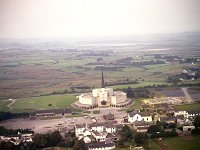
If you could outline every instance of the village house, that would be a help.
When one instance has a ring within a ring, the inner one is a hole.
[[[149,126],[153,124],[153,122],[148,122],[141,120],[143,121],[135,121],[133,124],[133,129],[137,131],[135,132],[147,132]]]
[[[132,123],[136,121],[142,121],[142,120],[146,122],[152,122],[153,121],[152,118],[151,114],[148,112],[142,112],[135,111],[128,113],[128,122]]]
[[[8,142],[8,141],[14,144],[14,145],[18,145],[23,142],[24,143],[29,142],[33,142],[32,139],[32,135],[34,134],[30,133],[24,134],[19,133],[15,135],[1,136],[0,137],[0,142],[5,141],[3,142]]]
[[[176,122],[176,117],[172,116],[168,116],[164,117],[160,117],[160,122],[165,122],[169,124],[173,123],[174,125]]]
[[[115,148],[116,147],[114,142],[113,141],[108,139],[109,140],[103,141],[105,142],[101,142],[91,143],[85,144],[85,148],[88,150],[110,150]]]
[[[106,132],[99,132],[93,131],[92,134],[93,136],[96,140],[97,141],[101,142],[99,141],[105,141],[106,139],[106,137],[108,133]]]
[[[75,127],[75,136],[78,137],[85,135],[84,134],[85,128],[86,130],[85,125],[81,124],[76,124]]]
[[[175,117],[181,115],[182,115],[186,118],[188,118],[189,115],[187,111],[175,111],[174,114]]]

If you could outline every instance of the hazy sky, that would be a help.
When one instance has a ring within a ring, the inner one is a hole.
[[[139,34],[160,33],[182,32],[191,31],[200,31],[200,0],[0,0],[0,38],[41,38],[52,37],[81,36],[96,36],[119,35]]]

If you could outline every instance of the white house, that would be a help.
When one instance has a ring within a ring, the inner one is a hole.
[[[196,128],[194,127],[196,126],[190,125],[184,125],[183,127],[183,131],[190,131]]]
[[[105,128],[106,132],[109,133],[115,133],[117,129],[116,130],[116,126],[112,125],[106,125]]]
[[[86,144],[87,149],[90,150],[110,150],[115,148],[116,147],[114,142],[110,141],[112,142],[108,142],[107,141],[103,142],[93,143]]]
[[[142,121],[142,120],[146,122],[152,122],[153,121],[152,118],[151,114],[147,112],[140,112],[134,111],[130,113],[128,113],[128,121],[132,123],[136,121]]]
[[[187,111],[176,111],[178,112],[174,112],[174,116],[176,116],[174,117],[182,115],[186,118],[188,118],[188,114],[189,115]]]
[[[82,124],[76,124],[75,127],[75,136],[77,137],[85,135],[84,134],[85,129],[86,129],[84,125]]]
[[[101,132],[105,131],[105,127],[106,123],[96,123],[88,125],[88,128],[92,130],[91,131]]]
[[[94,132],[96,131],[92,132],[93,137],[97,140],[95,141],[99,141],[99,142],[107,140],[106,139],[106,137],[108,133],[106,132]]]

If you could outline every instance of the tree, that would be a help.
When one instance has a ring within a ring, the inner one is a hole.
[[[158,125],[151,125],[148,129],[148,133],[156,133],[161,131]]]
[[[200,116],[195,116],[195,118],[193,124],[196,128],[199,127],[200,127]]]
[[[145,139],[145,135],[142,133],[136,133],[135,137],[134,138],[134,142],[141,145],[142,144],[143,144]]]
[[[76,140],[73,147],[74,150],[85,150],[84,146],[84,142],[82,138],[81,140]]]
[[[47,145],[51,147],[53,147],[57,145],[58,143],[62,141],[62,137],[59,132],[60,131],[56,131],[52,132],[52,133],[48,135]]]
[[[129,126],[125,125],[125,127],[124,125],[120,133],[121,137],[121,139],[123,139],[125,141],[131,141],[133,138],[133,133],[131,129],[130,130]]]
[[[200,135],[200,129],[198,128],[193,129],[191,132],[193,135]]]
[[[33,141],[35,144],[37,148],[44,148],[45,147],[47,143],[47,139],[46,139],[45,135],[41,134],[36,134],[33,139]]]

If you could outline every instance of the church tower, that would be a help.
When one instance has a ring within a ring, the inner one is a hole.
[[[104,81],[104,77],[103,68],[102,70],[102,77],[101,84],[101,88],[105,88]]]

